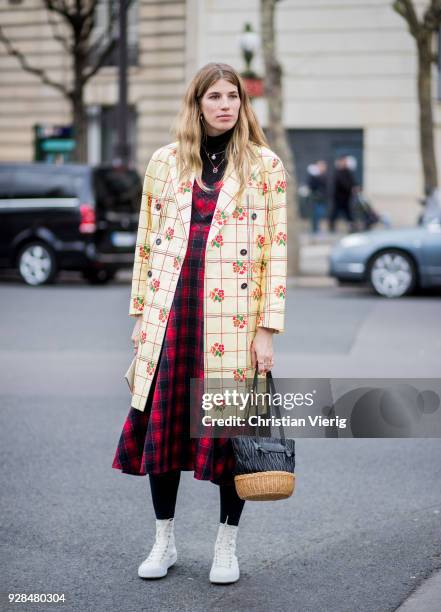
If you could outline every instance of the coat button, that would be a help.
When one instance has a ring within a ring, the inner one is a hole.
[[[257,217],[257,214],[255,212],[253,213],[252,213],[251,217],[254,221]]]
[[[242,290],[243,289],[247,288],[247,283],[242,283],[241,286]]]
[[[148,270],[147,274],[150,278],[152,275],[152,271],[150,270]]]
[[[157,238],[156,240],[156,244],[158,245],[161,244],[161,238]]]
[[[245,249],[241,249],[240,253],[241,255],[245,255],[247,254],[247,250]]]
[[[159,210],[161,209],[161,204],[159,203],[156,204],[156,209]]]

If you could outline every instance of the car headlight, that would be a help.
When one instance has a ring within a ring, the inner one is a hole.
[[[353,234],[342,238],[339,244],[343,247],[354,247],[363,245],[369,243],[369,238],[361,234]]]

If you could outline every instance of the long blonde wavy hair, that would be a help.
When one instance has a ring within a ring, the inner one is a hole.
[[[205,191],[210,191],[209,187],[205,186],[202,180],[202,171],[203,167],[200,151],[201,142],[205,134],[205,130],[200,119],[201,110],[200,101],[206,91],[220,79],[224,79],[236,86],[241,102],[237,121],[226,150],[227,164],[224,175],[227,176],[234,168],[238,176],[240,184],[238,195],[239,200],[246,187],[252,165],[260,160],[253,149],[251,143],[268,147],[265,135],[258,121],[241,77],[233,67],[224,63],[208,63],[197,72],[191,81],[183,99],[181,110],[174,123],[172,133],[178,144],[176,156],[178,172],[181,181],[188,180],[192,171],[196,173],[195,179],[200,187]]]

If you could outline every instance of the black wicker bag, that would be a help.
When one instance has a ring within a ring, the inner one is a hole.
[[[295,440],[285,438],[283,426],[279,424],[280,438],[270,437],[260,437],[258,425],[255,429],[256,436],[239,436],[231,438],[236,463],[235,478],[235,486],[239,497],[244,500],[261,501],[283,499],[291,496],[294,490],[295,482]],[[271,394],[275,394],[275,387],[272,375],[269,370],[266,379],[266,393],[268,393],[268,387],[271,387]],[[271,408],[274,412],[276,417],[280,418],[279,408],[271,402],[268,407],[267,418],[271,417]],[[258,366],[256,366],[252,388],[253,393],[257,391],[257,384]],[[245,418],[249,417],[249,403],[248,407]],[[256,406],[258,415],[258,406]]]

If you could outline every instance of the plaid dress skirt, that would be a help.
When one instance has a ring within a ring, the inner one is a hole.
[[[216,484],[234,484],[235,461],[230,438],[190,438],[190,378],[204,378],[203,340],[204,336],[203,297],[206,242],[220,188],[220,182],[214,185],[215,191],[207,194],[194,181],[192,209],[188,246],[181,270],[169,316],[159,359],[144,411],[131,408],[125,421],[113,461],[112,467],[132,475],[158,474],[173,470],[193,470],[195,479],[209,480]]]

